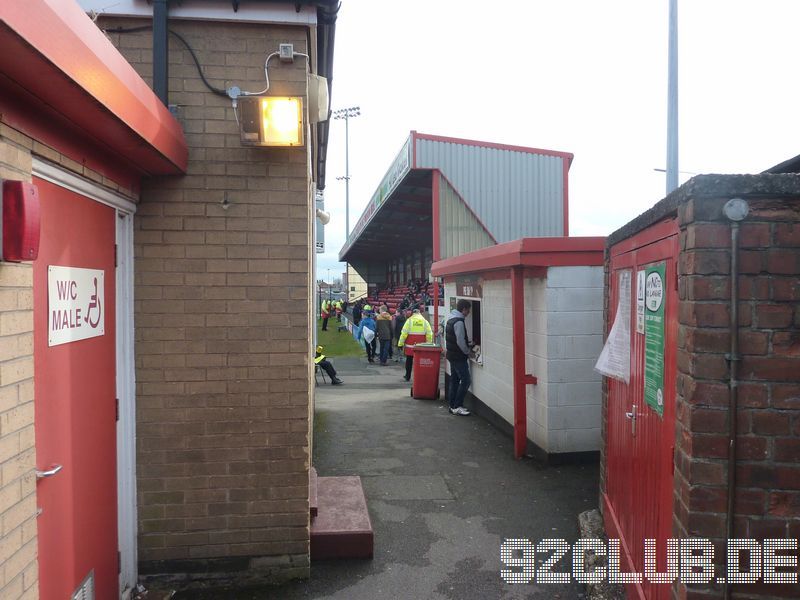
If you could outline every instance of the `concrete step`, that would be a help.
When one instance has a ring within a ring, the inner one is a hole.
[[[345,476],[341,477],[318,477],[317,482],[319,507],[317,515],[311,524],[311,560],[317,560],[344,558],[372,558],[374,541],[372,527],[360,477],[356,476]]]
[[[311,467],[309,471],[309,497],[310,515],[312,520],[318,515],[318,476],[315,468]]]

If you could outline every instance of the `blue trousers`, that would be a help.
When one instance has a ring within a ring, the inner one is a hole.
[[[391,339],[380,339],[380,361],[383,365],[387,362],[390,350],[391,343]]]
[[[450,376],[448,392],[449,407],[454,409],[462,406],[467,392],[471,384],[471,378],[468,361],[466,357],[462,360],[450,360]]]

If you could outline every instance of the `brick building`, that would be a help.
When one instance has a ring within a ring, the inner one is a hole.
[[[37,260],[0,264],[0,598],[59,598],[93,584],[99,597],[125,596],[141,575],[168,578],[225,578],[241,574],[268,582],[309,575],[309,480],[312,407],[310,345],[312,323],[314,192],[323,186],[328,124],[311,119],[308,72],[331,78],[335,2],[234,2],[223,7],[185,1],[169,6],[167,63],[154,65],[153,5],[135,0],[117,3],[32,1],[0,6],[0,179],[34,183],[24,190],[41,209],[41,241]],[[305,143],[291,147],[256,148],[243,145],[232,102],[222,91],[231,86],[258,92],[264,87],[265,59],[283,43],[293,44],[294,62],[270,62],[268,96],[288,96],[302,100]],[[81,299],[80,276],[94,276],[94,293],[84,310],[94,310],[101,325],[84,340],[89,313],[70,313],[71,338],[62,340],[54,317],[56,272],[71,276]],[[105,12],[94,24],[85,12]]]
[[[643,538],[655,538],[663,548],[665,538],[709,538],[714,545],[717,574],[724,577],[726,538],[779,539],[795,562],[787,583],[759,583],[732,585],[733,598],[787,598],[800,596],[797,580],[797,539],[800,535],[800,313],[797,308],[800,297],[800,175],[760,175],[698,176],[607,239],[607,326],[636,303],[636,271],[650,272],[662,265],[665,312],[663,351],[663,405],[647,402],[649,334],[637,331],[636,309],[630,312],[630,381],[605,380],[601,499],[608,536],[623,538],[622,569],[641,573]],[[723,598],[726,586],[715,578],[709,584],[629,585],[647,598]],[[739,218],[725,204],[736,197],[745,200],[750,210],[740,222],[727,217]],[[664,571],[664,549],[658,555],[659,571]],[[632,290],[621,282],[634,274]]]

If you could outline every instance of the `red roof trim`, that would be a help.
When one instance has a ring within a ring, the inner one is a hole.
[[[562,182],[563,190],[563,236],[569,236],[569,171],[571,163],[571,159],[564,158],[562,162],[563,172],[563,184]]]
[[[605,237],[548,237],[546,238],[524,238],[436,262],[432,266],[432,274],[438,277],[510,268],[516,266],[530,267],[571,266],[598,266],[603,264]]]
[[[570,164],[574,158],[574,154],[566,152],[505,144],[444,136],[420,133],[414,131],[412,132],[414,140],[425,140],[434,141],[495,149],[528,153],[564,158],[568,160]]]
[[[132,67],[81,9],[77,3],[58,0],[30,0],[26,2],[0,2],[0,21],[5,27],[0,39],[4,47],[19,39],[29,48],[24,52],[0,59],[0,72],[29,92],[36,102],[43,102],[55,109],[82,129],[87,135],[100,141],[113,138],[113,151],[136,164],[146,173],[163,174],[186,172],[188,151],[181,126]],[[80,90],[88,96],[85,102],[75,102],[75,90]],[[108,131],[107,121],[110,116],[114,118],[115,131]]]

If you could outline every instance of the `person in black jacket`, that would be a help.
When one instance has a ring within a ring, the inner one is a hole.
[[[410,316],[410,311],[398,310],[395,315],[394,334],[393,344],[396,348],[402,332],[402,330],[408,316]],[[399,347],[396,353],[395,362],[400,362],[403,357],[403,351]]]
[[[469,315],[471,308],[471,302],[465,299],[459,299],[455,308],[451,313],[445,327],[446,357],[450,366],[450,378],[448,390],[449,409],[451,414],[462,416],[469,416],[471,412],[462,405],[471,382],[468,360],[472,344],[467,335],[465,323],[465,317]]]

